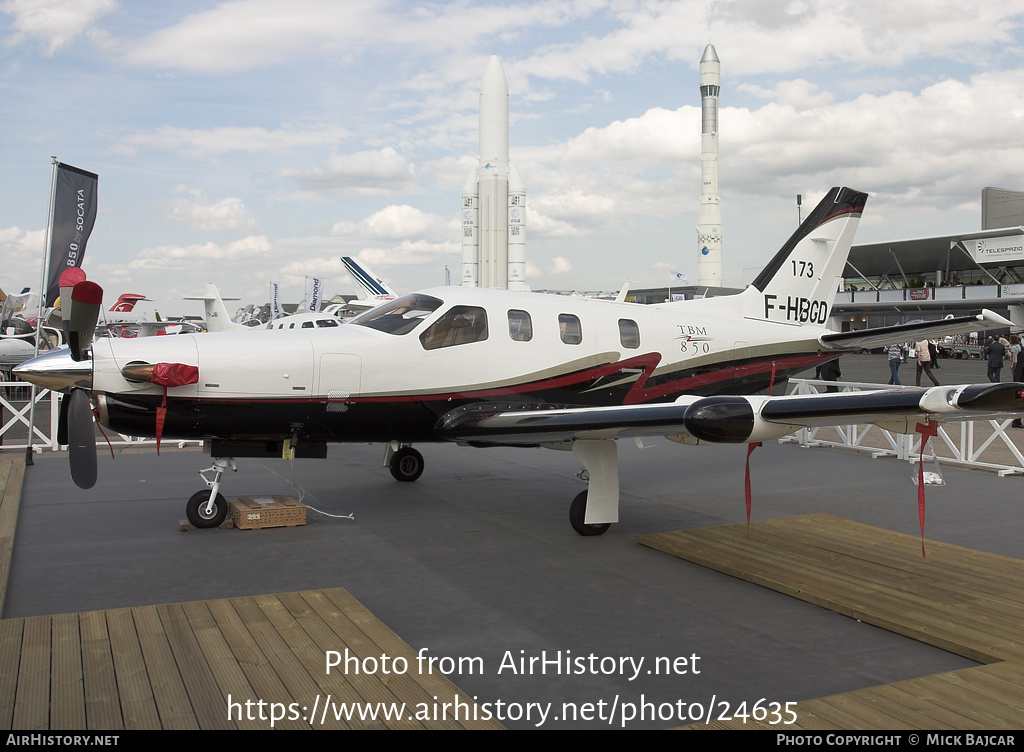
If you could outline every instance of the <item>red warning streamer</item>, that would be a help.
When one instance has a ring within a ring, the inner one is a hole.
[[[923,464],[923,454],[928,440],[933,436],[937,435],[938,427],[938,423],[926,421],[925,423],[916,425],[916,432],[921,433],[921,439],[919,459],[918,492],[918,502],[922,544],[922,557],[926,557],[925,550],[924,538],[925,516],[925,496]]]
[[[749,528],[751,509],[751,488],[749,464],[749,458],[755,448],[763,446],[761,442],[757,442],[748,444],[748,448],[746,460],[745,481],[746,514],[747,530],[747,537],[749,537]]]

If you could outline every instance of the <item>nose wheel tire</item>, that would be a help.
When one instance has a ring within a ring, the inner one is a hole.
[[[403,447],[396,451],[390,460],[389,465],[390,472],[396,480],[403,482],[413,482],[420,477],[424,469],[424,459],[418,451],[410,447]]]
[[[225,519],[228,509],[228,505],[224,497],[218,492],[211,508],[207,503],[210,498],[210,489],[196,492],[189,500],[186,507],[187,517],[190,523],[197,528],[211,528],[218,527]]]
[[[611,523],[595,524],[586,524],[585,521],[588,493],[587,491],[583,491],[575,497],[570,507],[570,511],[569,515],[571,524],[573,528],[579,535],[586,536],[595,536],[604,534],[610,527]]]

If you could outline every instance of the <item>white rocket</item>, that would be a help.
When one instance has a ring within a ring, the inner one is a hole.
[[[704,50],[699,69],[702,110],[701,159],[702,167],[702,187],[700,199],[697,230],[698,238],[698,286],[722,286],[722,231],[720,201],[718,191],[718,100],[720,88],[720,62],[714,47],[709,43]]]
[[[463,265],[462,286],[528,290],[525,281],[525,191],[518,173],[509,160],[509,99],[507,82],[499,59],[495,54],[489,61],[482,80],[480,99],[479,160],[477,168],[471,173],[463,190],[462,214],[463,218]]]

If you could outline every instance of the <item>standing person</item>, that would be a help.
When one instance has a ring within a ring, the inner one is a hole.
[[[922,370],[934,384],[938,387],[939,383],[932,372],[931,367],[931,357],[929,347],[930,342],[926,339],[915,343],[915,347],[917,350],[918,358],[916,376],[916,385],[921,387]]]
[[[937,346],[933,341],[929,340],[928,343],[928,349],[932,366],[932,368],[936,370],[941,368],[938,362],[939,358],[939,352]]]
[[[834,382],[842,378],[841,370],[840,370],[838,358],[827,362],[821,366],[821,379],[825,381]],[[826,389],[827,393],[839,392],[838,386],[829,385]]]
[[[1004,344],[990,336],[988,342],[983,352],[983,357],[988,361],[988,377],[990,382],[997,383],[1001,381],[1001,372],[1005,351]]]
[[[905,361],[904,349],[902,345],[894,343],[887,347],[888,363],[890,368],[891,376],[888,385],[902,385],[898,373],[899,366]]]
[[[1012,380],[1019,383],[1024,381],[1024,348],[1021,347],[1020,338],[1016,335],[1010,336],[1011,348],[1011,352],[1015,354],[1012,363]],[[1024,428],[1024,424],[1020,418],[1016,418],[1010,425],[1015,428]]]

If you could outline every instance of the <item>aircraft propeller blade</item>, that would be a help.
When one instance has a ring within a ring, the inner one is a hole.
[[[102,299],[102,288],[94,282],[82,281],[74,286],[72,294],[73,304],[69,326],[69,344],[73,360],[77,362],[84,359],[84,354],[92,343],[99,315]]]
[[[86,489],[93,487],[97,479],[97,464],[95,430],[93,423],[92,405],[88,391],[76,387],[64,401],[69,404],[67,418],[69,459],[72,478],[77,487]]]
[[[59,412],[57,430],[57,444],[64,446],[69,444],[68,435],[68,430],[69,410],[71,401],[69,395],[63,395],[59,401]]]

